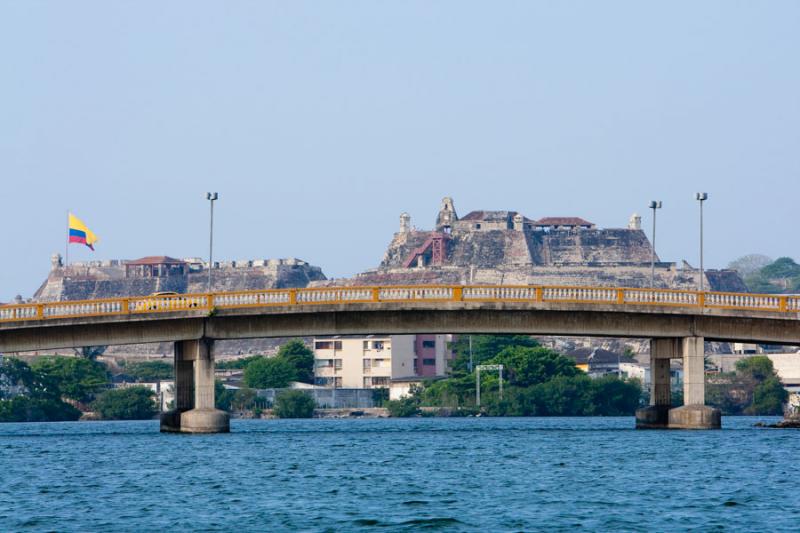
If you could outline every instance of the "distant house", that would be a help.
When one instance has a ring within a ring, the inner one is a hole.
[[[533,223],[534,228],[539,231],[563,230],[584,229],[596,229],[596,225],[593,223],[579,217],[545,217],[538,220]]]
[[[185,276],[189,270],[189,266],[185,261],[167,256],[149,256],[134,260],[125,262],[125,274],[126,278],[149,278],[158,277]]]
[[[587,373],[592,377],[597,377],[608,374],[612,374],[616,375],[620,374],[620,365],[623,363],[635,363],[635,361],[629,356],[599,348],[577,348],[564,354],[565,356],[574,360],[577,368]]]

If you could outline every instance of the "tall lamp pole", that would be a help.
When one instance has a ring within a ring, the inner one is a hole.
[[[700,208],[700,292],[704,292],[704,281],[703,244],[703,206],[704,202],[708,199],[708,194],[704,192],[700,193],[696,193],[696,198],[699,202]]]
[[[207,192],[206,199],[210,201],[210,221],[209,244],[209,264],[208,273],[207,292],[211,294],[212,288],[212,280],[213,258],[213,241],[214,203],[218,198],[218,193]]]
[[[651,288],[654,288],[655,268],[655,257],[656,235],[656,210],[662,207],[662,201],[651,201],[649,206],[653,211],[653,224],[652,237],[651,260]]]

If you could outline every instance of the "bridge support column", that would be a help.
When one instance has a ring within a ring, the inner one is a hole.
[[[677,429],[719,429],[721,425],[721,414],[719,410],[705,405],[704,342],[704,337],[688,337],[683,339],[682,346],[684,381],[684,406],[669,410],[669,427]]]
[[[161,432],[212,433],[229,432],[229,414],[215,408],[213,342],[207,338],[198,340],[180,341],[175,343],[175,409],[161,415]]]
[[[651,339],[650,344],[650,357],[651,379],[650,405],[636,410],[636,427],[643,429],[664,429],[668,427],[671,402],[670,360],[674,357],[678,357],[681,352],[681,339],[666,338],[664,339]]]

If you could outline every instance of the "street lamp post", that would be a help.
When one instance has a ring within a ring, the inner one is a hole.
[[[700,193],[696,193],[696,200],[698,200],[700,205],[700,292],[704,292],[704,259],[703,254],[704,250],[703,243],[703,206],[704,202],[708,199],[708,194],[704,192]]]
[[[656,210],[662,207],[662,201],[651,201],[649,206],[653,211],[653,224],[652,237],[651,260],[651,288],[654,288],[655,268],[655,257],[656,235]]]
[[[212,288],[212,280],[213,258],[213,241],[214,203],[218,198],[218,193],[207,192],[206,197],[210,202],[210,222],[209,245],[209,258],[208,273],[207,292],[211,294]]]

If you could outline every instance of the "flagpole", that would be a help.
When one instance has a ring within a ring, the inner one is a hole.
[[[64,273],[66,277],[66,270],[68,265],[69,259],[69,211],[68,209],[67,216],[67,232],[66,237],[65,254]]]

